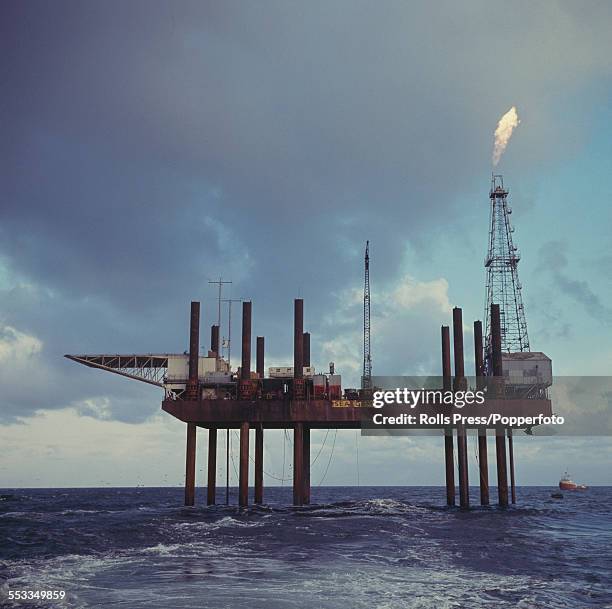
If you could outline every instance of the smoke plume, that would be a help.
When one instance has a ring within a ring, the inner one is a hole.
[[[514,129],[517,127],[520,122],[515,105],[510,110],[503,115],[499,121],[494,135],[495,139],[492,161],[494,166],[497,165],[510,139]]]

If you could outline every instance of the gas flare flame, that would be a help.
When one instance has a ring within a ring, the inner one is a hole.
[[[492,160],[494,168],[498,164],[501,157],[504,152],[514,130],[520,122],[515,105],[501,117],[495,130],[494,136],[495,140],[494,145]]]

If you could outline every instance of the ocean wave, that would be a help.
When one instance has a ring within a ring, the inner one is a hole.
[[[122,503],[117,505],[107,493],[83,497],[83,491],[49,495],[32,493],[26,505],[34,510],[5,512],[0,527],[16,540],[9,556],[5,553],[0,561],[0,591],[31,587],[32,582],[48,589],[67,589],[70,609],[119,606],[141,609],[156,607],[226,607],[252,609],[323,607],[327,609],[465,608],[544,609],[601,607],[612,601],[607,583],[612,566],[609,525],[612,493],[602,490],[600,500],[573,499],[559,505],[547,504],[548,491],[519,489],[526,498],[523,507],[464,511],[443,507],[444,489],[315,489],[320,503],[296,508],[281,504],[291,496],[287,488],[267,490],[267,498],[276,498],[279,503],[242,509],[232,506],[184,508],[169,500],[182,501],[178,491],[172,500],[168,491],[122,491]]]
[[[17,518],[26,518],[44,520],[56,518],[59,516],[67,516],[89,514],[97,514],[106,513],[106,510],[67,509],[63,510],[42,512],[38,511],[16,511],[0,513],[0,518],[6,518],[10,517]]]
[[[0,514],[0,518],[9,518],[26,517],[30,516],[31,512],[25,512],[16,511],[12,512],[8,512],[2,513]]]
[[[337,518],[355,516],[389,516],[424,515],[432,512],[429,508],[413,504],[390,498],[378,498],[358,501],[347,501],[328,504],[312,505],[302,511],[302,515],[308,516]]]

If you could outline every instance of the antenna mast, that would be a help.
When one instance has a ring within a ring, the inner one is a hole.
[[[364,264],[365,266],[364,291],[364,297],[363,301],[364,309],[364,321],[363,336],[364,340],[363,351],[363,366],[362,389],[371,389],[372,385],[371,374],[370,330],[370,293],[369,270],[369,240],[366,244]]]
[[[228,302],[228,336],[226,340],[227,356],[228,366],[230,366],[230,372],[231,370],[231,323],[232,307],[232,303],[238,302],[242,302],[244,299],[225,299],[221,302]]]
[[[219,331],[221,331],[221,312],[222,292],[222,288],[223,284],[231,284],[233,281],[223,281],[221,276],[218,280],[209,280],[208,283],[210,284],[214,284],[218,285],[218,317],[217,324],[219,327]]]

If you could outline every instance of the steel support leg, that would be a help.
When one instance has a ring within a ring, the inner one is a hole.
[[[303,423],[296,423],[294,429],[294,438],[293,481],[293,504],[297,506],[303,505],[304,496],[303,495],[304,488],[303,487],[303,477],[304,471],[303,467],[304,459],[304,444]]]
[[[249,422],[242,422],[240,429],[240,452],[239,475],[239,505],[244,507],[248,505],[248,491],[249,459]]]
[[[499,505],[503,507],[508,507],[508,490],[507,469],[506,452],[505,433],[503,429],[498,429],[496,432],[496,450],[497,472],[498,494]]]
[[[461,508],[468,508],[470,504],[469,497],[468,463],[467,433],[464,427],[459,427],[457,433],[458,455],[459,484],[460,504]]]
[[[186,456],[185,496],[185,506],[194,506],[195,490],[195,474],[196,452],[196,425],[193,423],[187,423]]]
[[[479,465],[480,503],[484,506],[489,505],[490,500],[489,497],[488,462],[486,430],[478,431],[478,455]]]
[[[207,505],[214,505],[216,500],[216,468],[217,446],[217,428],[210,428],[209,431],[207,476]]]
[[[455,500],[456,494],[454,472],[454,447],[453,430],[451,428],[445,430],[444,440],[445,458],[446,488],[447,506],[455,506]]]

